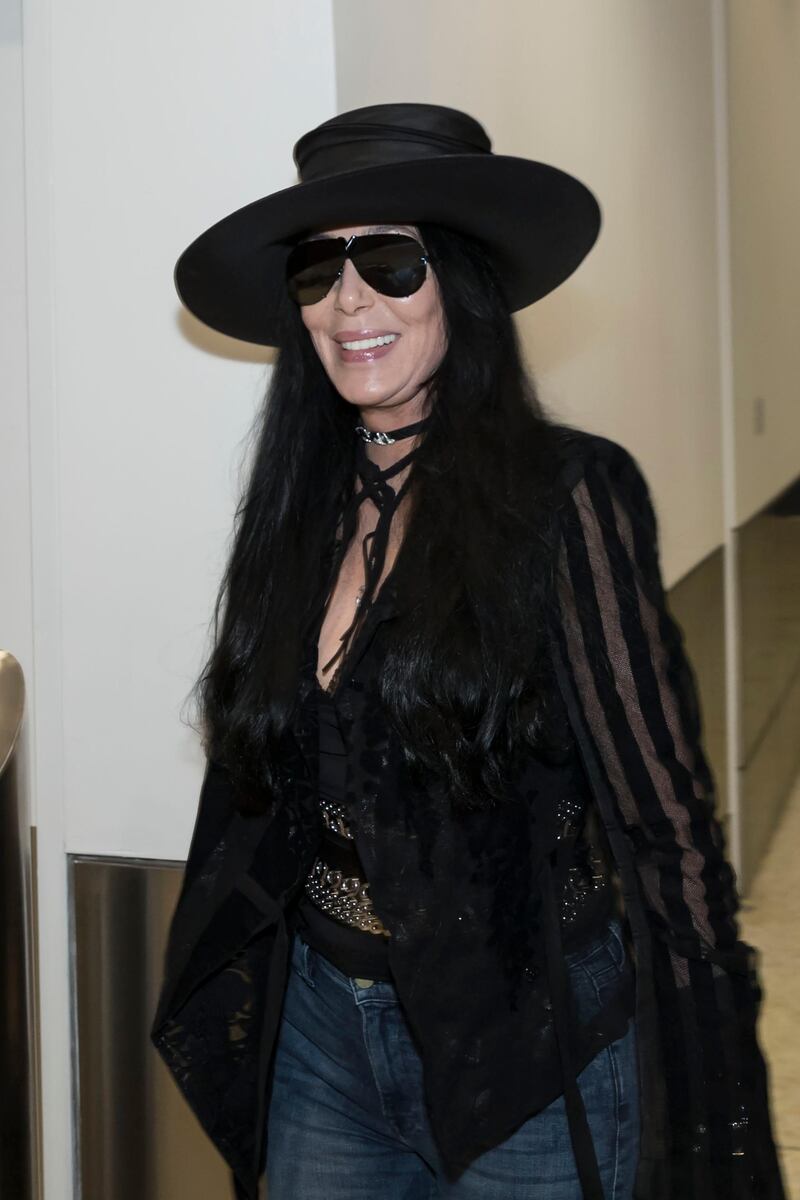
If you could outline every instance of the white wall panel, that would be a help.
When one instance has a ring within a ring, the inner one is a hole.
[[[19,584],[12,598],[33,632],[32,723],[38,830],[43,1156],[45,1200],[71,1200],[78,1194],[73,1152],[67,851],[181,860],[187,851],[204,764],[198,737],[180,721],[184,702],[203,661],[207,628],[232,523],[243,440],[267,380],[268,356],[212,334],[182,312],[171,282],[175,258],[194,237],[224,213],[295,180],[290,149],[300,134],[335,111],[331,0],[241,0],[226,8],[206,0],[151,0],[143,5],[110,0],[22,0],[23,96],[1,168],[14,161],[13,190],[3,196],[2,220],[25,197],[31,529],[29,547],[30,599]],[[17,327],[3,330],[2,348],[16,343],[15,382],[24,381],[24,328],[17,306]],[[2,99],[19,87],[19,44],[0,51],[18,75],[2,76]],[[16,395],[15,436],[24,461],[24,399]],[[18,151],[24,118],[24,189]],[[2,129],[14,121],[4,107]]]
[[[63,781],[68,851],[181,858],[187,847],[203,765],[196,734],[181,722],[182,707],[199,667],[233,513],[243,438],[265,387],[268,355],[209,333],[181,311],[171,280],[175,258],[211,222],[252,199],[295,181],[290,147],[300,134],[335,111],[330,19],[327,0],[306,0],[298,4],[242,0],[233,7],[179,0],[141,5],[104,0],[78,0],[52,9],[52,260],[63,669]]]
[[[33,648],[31,570],[31,527],[27,373],[24,153],[22,18],[19,0],[4,0],[0,5],[0,648],[13,653],[23,668],[28,688],[32,684]]]

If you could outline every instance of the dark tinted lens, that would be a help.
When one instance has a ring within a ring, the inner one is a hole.
[[[324,298],[335,281],[344,263],[345,238],[325,238],[302,243],[294,247],[287,258],[286,271],[287,287],[291,298],[301,305],[313,304]]]
[[[397,234],[377,234],[360,236],[351,249],[350,255],[359,275],[374,289],[384,295],[397,298],[411,295],[421,287],[426,275],[426,264],[423,260],[424,249],[417,240],[409,236]]]

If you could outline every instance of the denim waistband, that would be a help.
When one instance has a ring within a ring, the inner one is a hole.
[[[313,988],[319,985],[336,987],[349,993],[356,1004],[370,1003],[399,1004],[399,998],[393,983],[388,981],[375,981],[368,986],[362,986],[353,978],[345,974],[322,954],[303,941],[296,932],[292,946],[291,959],[292,965],[308,985]]]
[[[353,978],[345,974],[321,953],[302,941],[296,933],[292,945],[291,961],[293,966],[309,986],[314,987],[319,983],[326,982],[349,993],[357,1004],[369,1003],[397,1004],[399,1000],[394,984],[389,981],[374,981],[368,986],[362,986]],[[621,970],[626,953],[621,919],[614,915],[599,935],[575,950],[564,955],[564,960],[568,968],[586,967],[593,958],[610,950]]]

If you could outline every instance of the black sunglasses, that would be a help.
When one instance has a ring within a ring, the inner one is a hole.
[[[430,258],[419,241],[406,234],[381,233],[343,237],[316,239],[298,244],[290,251],[286,266],[286,280],[290,297],[301,305],[315,304],[325,297],[342,272],[347,258],[351,260],[361,278],[379,294],[397,298],[410,296],[422,286]]]

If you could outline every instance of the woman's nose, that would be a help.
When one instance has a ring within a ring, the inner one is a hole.
[[[351,260],[347,257],[341,275],[334,286],[336,290],[335,306],[345,312],[352,312],[372,304],[373,289],[361,278]]]

